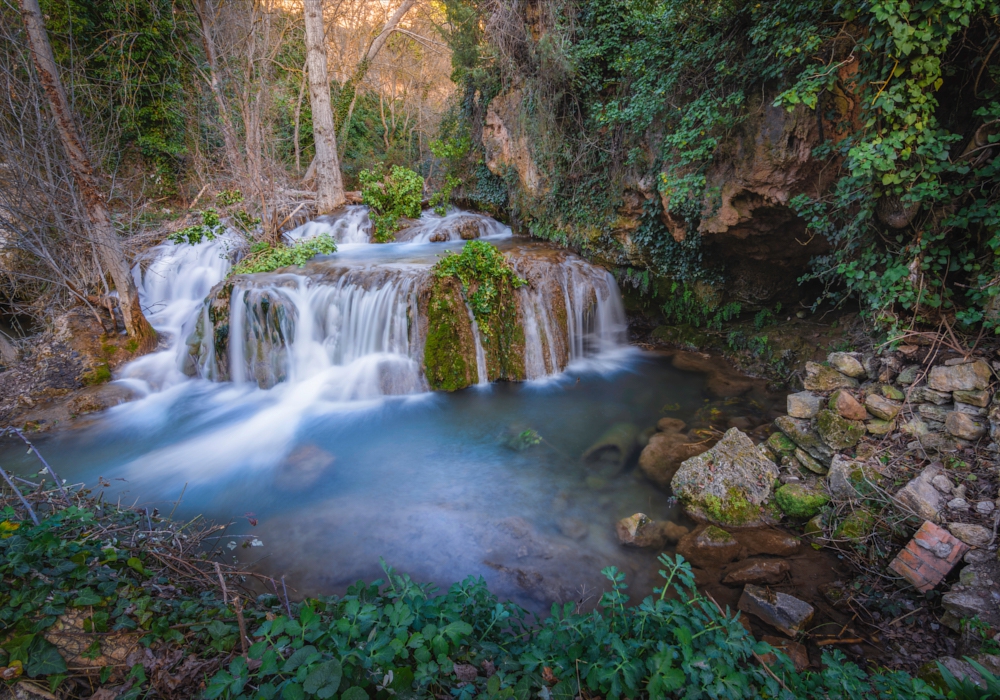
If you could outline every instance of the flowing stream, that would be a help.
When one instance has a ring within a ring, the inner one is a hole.
[[[112,498],[165,513],[234,522],[220,543],[226,556],[287,579],[299,595],[341,592],[355,580],[380,576],[379,558],[416,578],[447,584],[469,575],[484,576],[497,593],[539,610],[554,601],[580,600],[594,604],[605,584],[599,570],[615,564],[643,588],[652,586],[658,566],[652,552],[622,549],[613,530],[615,521],[640,510],[659,520],[680,517],[674,504],[634,469],[609,478],[586,468],[579,457],[609,426],[626,423],[645,430],[666,414],[691,419],[708,402],[703,374],[675,370],[668,358],[626,346],[624,307],[611,274],[555,246],[513,238],[510,229],[488,217],[455,210],[443,217],[427,212],[402,233],[398,244],[370,245],[366,208],[349,206],[343,214],[310,222],[285,235],[292,240],[329,232],[339,243],[339,251],[294,270],[235,278],[225,299],[217,285],[227,277],[233,239],[225,236],[193,246],[164,243],[137,277],[148,317],[162,336],[161,349],[124,367],[116,378],[143,397],[66,430],[39,438],[38,445],[64,478],[92,486],[102,482]],[[525,382],[489,382],[481,333],[472,320],[478,381],[454,393],[429,392],[422,362],[427,325],[426,292],[434,262],[472,237],[497,244],[528,284],[517,290]],[[22,450],[0,445],[3,463],[30,474],[36,467]]]

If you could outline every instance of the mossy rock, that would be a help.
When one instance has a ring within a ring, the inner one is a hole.
[[[855,446],[866,433],[864,423],[848,420],[829,410],[822,410],[817,414],[816,421],[818,432],[825,443],[834,450],[842,450]]]
[[[874,531],[875,519],[871,512],[863,509],[858,509],[851,513],[839,524],[834,532],[834,537],[838,539],[845,539],[853,541],[859,541],[864,539]]]
[[[809,520],[805,525],[802,532],[807,536],[816,538],[824,536],[825,530],[825,522],[823,516],[818,514],[809,519]]]
[[[654,338],[671,345],[700,349],[709,345],[711,340],[707,333],[690,325],[683,325],[669,326],[663,325],[655,328],[652,333]]]
[[[817,515],[823,506],[829,502],[829,496],[819,488],[813,487],[800,483],[791,483],[781,486],[775,493],[775,502],[784,514],[794,518],[807,519]]]
[[[770,435],[766,443],[771,450],[778,455],[783,456],[794,454],[796,447],[795,443],[790,440],[787,436],[780,432],[775,432]]]
[[[458,281],[450,278],[436,278],[432,284],[427,304],[428,328],[424,351],[424,370],[429,385],[434,390],[454,391],[476,384],[479,380],[471,324]]]

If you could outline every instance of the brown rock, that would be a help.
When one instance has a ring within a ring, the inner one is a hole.
[[[871,418],[865,408],[847,391],[842,389],[837,391],[831,396],[828,404],[830,409],[835,411],[841,416],[850,420],[861,421]]]
[[[738,563],[726,575],[722,582],[730,585],[757,584],[776,584],[782,581],[790,569],[788,562],[780,559],[748,559]]]
[[[846,376],[834,369],[812,362],[806,362],[805,368],[806,374],[804,385],[805,389],[813,391],[832,391],[839,388],[853,388],[858,386],[857,380]]]
[[[802,644],[786,639],[765,635],[760,639],[769,644],[776,649],[786,654],[794,665],[796,671],[800,672],[806,669],[809,665],[809,659],[806,647]],[[764,663],[772,667],[777,661],[776,655],[772,653],[761,656]]]
[[[865,399],[865,404],[868,410],[877,418],[886,421],[892,421],[902,408],[901,404],[877,394],[871,394]]]
[[[692,562],[694,566],[702,568],[717,567],[736,560],[743,551],[743,546],[729,533],[714,525],[708,525],[697,529],[681,538],[677,545],[677,553]]]
[[[952,393],[955,402],[967,404],[978,407],[984,408],[988,406],[990,399],[990,393],[984,390],[978,391],[965,391],[959,390]]]
[[[668,489],[672,478],[676,473],[682,462],[711,448],[711,442],[689,442],[688,437],[678,431],[656,433],[650,437],[648,444],[643,448],[639,458],[639,468],[645,476],[662,489]],[[661,419],[660,423],[666,420],[672,421],[677,419]]]
[[[656,427],[659,431],[667,433],[676,433],[684,430],[686,423],[682,420],[675,418],[665,417],[658,420]]]
[[[963,412],[955,411],[948,413],[945,422],[945,429],[952,435],[958,438],[966,440],[977,440],[986,434],[987,430],[987,424],[984,420],[979,420],[975,417]]]
[[[777,529],[758,529],[756,530],[737,531],[734,536],[746,549],[749,555],[767,555],[787,557],[797,553],[801,545],[801,539]]]
[[[988,364],[982,360],[953,366],[936,366],[931,369],[928,380],[928,385],[931,389],[944,392],[983,390],[987,388],[992,378],[992,373]]]

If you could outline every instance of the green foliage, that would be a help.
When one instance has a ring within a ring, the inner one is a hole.
[[[422,200],[424,180],[417,173],[406,168],[394,165],[388,174],[384,173],[384,168],[380,166],[372,170],[363,170],[359,175],[364,203],[370,206],[370,217],[375,228],[374,241],[380,243],[393,241],[401,217],[416,218],[420,217],[420,205]]]
[[[922,682],[902,673],[864,672],[837,652],[823,654],[823,671],[798,673],[786,655],[752,639],[737,618],[696,592],[693,571],[683,558],[660,555],[662,586],[636,605],[629,600],[624,575],[611,566],[603,571],[610,585],[593,612],[580,612],[574,602],[553,606],[551,616],[532,626],[526,611],[491,594],[482,578],[455,583],[444,593],[385,567],[385,579],[350,586],[345,595],[309,599],[286,610],[272,594],[244,604],[243,613],[251,643],[246,657],[233,653],[240,633],[233,611],[214,594],[172,585],[168,568],[151,571],[153,559],[94,534],[145,528],[143,513],[109,507],[97,508],[92,504],[53,511],[37,526],[18,518],[10,508],[0,511],[0,623],[4,641],[1,661],[56,686],[66,671],[65,659],[42,635],[62,613],[75,609],[85,612],[85,634],[138,630],[143,644],[179,648],[202,659],[222,659],[222,667],[209,678],[201,696],[208,699],[335,698],[354,700],[376,696],[485,698],[571,697],[575,696],[721,698],[859,698],[867,695],[904,700],[930,700],[944,697]],[[752,658],[752,654],[776,653],[772,666],[783,686]],[[142,692],[148,681],[140,664],[129,674]]]
[[[332,237],[325,233],[312,238],[298,241],[289,246],[283,245],[273,246],[266,242],[259,242],[253,245],[247,256],[231,269],[230,274],[246,274],[270,272],[280,268],[295,266],[301,267],[315,256],[335,253],[337,249],[336,243]]]
[[[515,288],[525,285],[527,281],[517,276],[510,264],[496,246],[484,241],[472,240],[465,244],[460,254],[449,252],[434,265],[433,274],[438,277],[453,276],[460,280],[464,294],[474,314],[484,328],[489,327],[489,316],[499,310],[497,305],[503,285],[508,284]]]
[[[983,679],[984,686],[976,685],[968,676],[958,679],[944,666],[939,661],[935,662],[945,684],[949,691],[948,697],[957,700],[986,700],[993,698],[1000,697],[1000,678],[998,678],[973,659],[965,656],[965,661],[973,666]]]
[[[737,302],[732,302],[722,305],[714,295],[706,292],[699,293],[698,288],[683,282],[671,281],[661,309],[668,323],[675,324],[686,324],[699,328],[703,327],[721,331],[723,323],[739,316],[742,306]]]
[[[244,201],[244,197],[241,191],[237,189],[220,191],[216,197],[217,203],[221,206],[230,206]]]
[[[171,234],[167,238],[174,243],[195,245],[200,243],[204,240],[214,240],[217,236],[222,234],[225,230],[217,211],[212,207],[201,212],[202,218],[202,223],[183,228]]]

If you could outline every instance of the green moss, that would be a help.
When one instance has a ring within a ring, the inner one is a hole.
[[[735,488],[730,488],[725,498],[721,499],[713,495],[705,495],[700,503],[709,519],[716,523],[724,525],[741,526],[760,521],[760,508],[751,503],[742,492]]]
[[[82,383],[86,385],[95,385],[105,383],[111,380],[112,376],[109,364],[106,362],[101,362],[83,374],[81,378]]]
[[[780,432],[775,432],[770,435],[766,443],[777,455],[790,455],[795,452],[796,446],[787,436]]]
[[[710,524],[702,533],[703,537],[713,542],[720,543],[726,543],[734,540],[732,535],[724,529]]]
[[[465,327],[467,315],[455,288],[436,278],[432,286],[428,308],[428,332],[424,352],[425,375],[431,388],[436,390],[453,391],[472,385],[479,381],[475,360],[467,355],[475,350],[469,347],[471,330]]]
[[[822,410],[817,416],[817,429],[824,442],[832,448],[837,450],[850,448],[858,443],[865,433],[865,429],[863,424],[846,419],[829,410]]]
[[[800,483],[792,483],[781,486],[775,493],[775,502],[784,514],[794,518],[808,519],[816,515],[825,504],[829,502],[829,498],[826,494],[819,490]]]
[[[864,539],[873,531],[875,523],[875,518],[868,510],[860,509],[853,512],[844,519],[838,526],[834,532],[834,536],[839,539],[845,539],[856,541]]]

